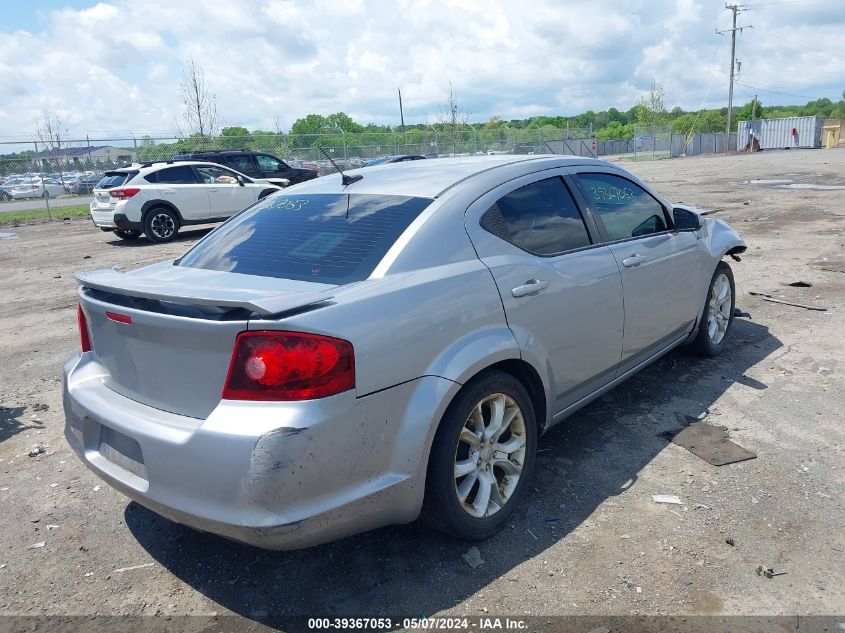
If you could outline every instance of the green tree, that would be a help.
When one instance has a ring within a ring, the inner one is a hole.
[[[304,117],[297,119],[291,127],[291,134],[304,135],[319,134],[325,128],[325,120],[323,116],[318,114],[309,114]]]
[[[664,104],[665,91],[660,84],[653,82],[650,90],[648,94],[641,98],[637,105],[634,107],[636,118],[639,124],[645,126],[656,126],[665,125],[668,121],[669,117]]]
[[[744,120],[747,121],[752,120],[752,112],[756,119],[766,118],[766,114],[763,105],[756,97],[741,107],[737,113],[736,112],[735,120],[740,121]]]
[[[619,121],[611,121],[608,125],[596,132],[597,138],[604,140],[630,140],[634,135],[634,128],[632,124],[624,124]]]

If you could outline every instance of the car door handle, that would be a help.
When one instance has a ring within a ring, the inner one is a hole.
[[[544,280],[532,279],[522,284],[515,287],[511,291],[513,297],[517,298],[541,291],[548,286],[548,282]]]
[[[217,188],[208,188],[207,191],[212,192],[217,192],[220,190]]]
[[[161,189],[162,193],[167,194],[175,194],[176,192],[176,190],[170,189]]]
[[[634,267],[638,266],[646,260],[645,256],[636,253],[622,260],[623,267]]]

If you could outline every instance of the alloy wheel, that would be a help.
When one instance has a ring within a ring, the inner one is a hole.
[[[464,511],[476,518],[488,517],[501,510],[511,497],[516,489],[521,476],[525,458],[527,441],[525,421],[520,407],[512,397],[501,393],[494,393],[483,398],[472,410],[461,430],[456,449],[454,466],[455,490],[459,502]]]
[[[712,343],[718,345],[725,336],[731,318],[732,295],[731,286],[727,276],[723,273],[716,277],[711,286],[708,310],[708,321],[707,325],[709,338]]]
[[[173,219],[169,214],[163,213],[159,213],[154,216],[150,224],[152,231],[157,238],[165,240],[172,236],[176,229],[175,221]]]

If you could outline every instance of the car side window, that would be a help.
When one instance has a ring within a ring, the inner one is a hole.
[[[157,174],[157,178],[156,182],[160,184],[197,184],[196,176],[192,167],[184,165],[162,169]]]
[[[195,169],[199,175],[201,180],[206,184],[237,184],[238,180],[235,173],[221,167],[211,166],[199,166]]]
[[[610,241],[632,238],[666,231],[668,227],[663,207],[659,202],[637,184],[619,176],[603,173],[581,173],[576,176],[579,186],[589,205],[599,215],[608,235]]]
[[[241,155],[231,155],[223,157],[226,165],[244,174],[251,175],[256,173],[250,155],[239,154]]]
[[[285,165],[275,158],[268,155],[256,155],[256,159],[260,170],[262,171],[277,172],[285,170]]]
[[[554,177],[526,185],[500,198],[481,218],[481,225],[484,229],[526,251],[540,255],[552,255],[587,246],[591,243],[583,220],[570,193],[560,178]]]

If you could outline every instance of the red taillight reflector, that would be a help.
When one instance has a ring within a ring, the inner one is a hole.
[[[109,195],[114,198],[121,199],[127,199],[137,194],[141,190],[138,188],[126,188],[122,189],[113,189],[109,191]]]
[[[222,396],[225,400],[289,401],[321,398],[354,388],[354,351],[351,343],[344,340],[315,334],[292,332],[257,331],[238,334]]]
[[[80,303],[78,307],[77,315],[78,325],[80,335],[81,347],[82,352],[90,352],[92,349],[86,317]]]
[[[109,320],[120,323],[127,324],[132,324],[132,317],[128,315],[106,311],[105,315]]]

